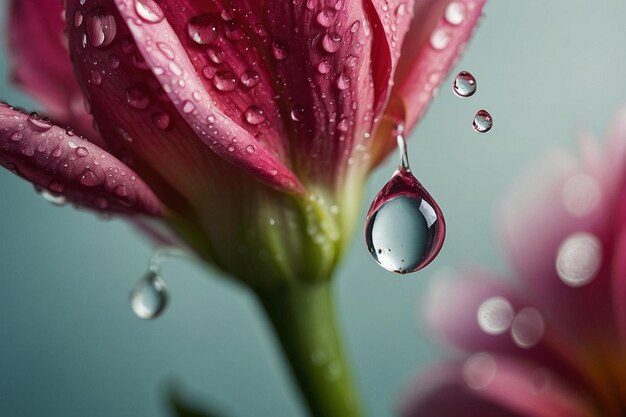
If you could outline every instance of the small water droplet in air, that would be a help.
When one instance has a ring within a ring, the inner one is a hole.
[[[170,118],[169,114],[165,113],[156,113],[152,115],[152,121],[156,127],[162,130],[166,130],[169,126],[170,122]]]
[[[109,45],[114,39],[116,35],[116,21],[113,15],[112,15],[104,8],[100,7],[91,12],[87,20],[87,27],[86,31],[90,44],[95,47],[103,47]]]
[[[158,4],[153,0],[135,0],[135,11],[138,16],[143,20],[149,23],[158,23],[164,19],[164,14],[162,10]]]
[[[130,294],[130,301],[132,310],[137,317],[143,319],[153,319],[159,316],[164,310],[167,304],[168,299],[167,290],[165,283],[156,271],[148,271],[137,283]]]
[[[327,7],[321,11],[317,14],[316,19],[319,24],[324,27],[330,27],[334,21],[337,13],[333,8]]]
[[[287,47],[283,44],[279,42],[275,42],[272,44],[272,48],[273,56],[278,60],[282,60],[286,59],[288,54],[288,50]]]
[[[258,73],[256,71],[252,70],[246,70],[241,74],[240,79],[241,83],[246,87],[251,88],[257,85],[260,81],[260,77]]]
[[[486,133],[492,128],[493,124],[493,120],[491,115],[485,110],[479,110],[476,114],[473,121],[472,125],[474,130],[479,133]]]
[[[232,72],[228,71],[219,71],[214,75],[213,79],[213,83],[217,90],[224,92],[228,92],[233,91],[236,87],[237,81],[235,76]]]
[[[265,121],[265,115],[263,109],[258,106],[251,106],[244,112],[244,116],[247,122],[252,125],[257,125]]]
[[[143,110],[149,107],[150,101],[147,95],[145,87],[142,85],[137,85],[127,89],[126,94],[127,101],[129,105],[136,109]]]
[[[215,16],[210,14],[202,14],[189,19],[187,27],[188,33],[191,39],[198,44],[202,45],[212,43],[216,41],[218,36],[218,28],[216,22]]]
[[[376,261],[387,270],[403,274],[420,270],[434,260],[443,245],[445,237],[445,222],[439,206],[410,171],[406,154],[406,146],[402,132],[402,127],[400,124],[397,128],[397,137],[402,162],[392,177],[376,196],[368,212],[365,228],[365,237],[368,249]]]
[[[52,128],[53,125],[47,117],[40,118],[37,113],[34,112],[29,114],[28,120],[29,124],[32,129],[36,131],[43,132],[47,131]]]
[[[329,53],[333,53],[339,50],[341,46],[342,42],[342,36],[335,32],[333,33],[326,33],[322,40],[322,46],[325,51]]]
[[[458,73],[453,82],[453,90],[456,95],[460,97],[470,97],[476,92],[477,86],[476,80],[474,76],[470,73],[466,71],[462,71]]]
[[[466,10],[464,4],[459,2],[454,1],[450,3],[446,8],[444,16],[447,22],[451,24],[456,26],[461,24],[465,18]]]
[[[556,261],[556,268],[559,278],[567,285],[573,287],[578,287],[583,286],[592,281],[601,266],[602,256],[602,246],[599,239],[593,235],[586,232],[578,232],[567,237],[561,244],[558,249]]]

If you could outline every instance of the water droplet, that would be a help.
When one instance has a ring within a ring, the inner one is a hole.
[[[348,118],[342,117],[337,125],[337,129],[342,132],[347,132],[347,131],[349,127],[349,123],[347,119]]]
[[[405,16],[407,13],[407,7],[406,3],[402,2],[397,7],[395,12],[397,17]]]
[[[356,20],[351,26],[350,28],[350,32],[354,34],[355,33],[359,31],[361,25],[360,21]]]
[[[493,120],[491,115],[485,110],[479,110],[476,114],[472,124],[473,128],[477,132],[482,133],[486,133],[492,128],[493,124]]]
[[[256,148],[252,145],[248,145],[246,148],[246,152],[249,154],[254,154],[256,150]]]
[[[217,47],[209,47],[207,50],[207,55],[210,60],[215,64],[219,64],[223,62],[224,60],[224,52],[221,48]]]
[[[285,60],[288,54],[288,50],[287,47],[283,44],[279,42],[274,42],[272,45],[272,50],[274,57],[278,60]]]
[[[17,131],[13,133],[12,133],[10,137],[10,140],[14,142],[16,142],[21,141],[24,137],[24,135],[22,131]]]
[[[227,21],[231,21],[234,17],[234,15],[233,11],[225,8],[225,9],[222,10],[220,15],[223,20],[229,22]]]
[[[196,106],[190,101],[184,101],[182,109],[183,113],[188,114],[192,112],[196,109]]]
[[[83,23],[84,17],[81,11],[80,10],[76,10],[74,14],[73,22],[75,27],[80,27]]]
[[[97,8],[92,12],[90,14],[87,21],[87,27],[86,31],[90,44],[95,47],[103,47],[109,45],[114,39],[116,35],[116,21],[113,15],[110,14],[106,9],[101,7],[102,8]]]
[[[111,68],[114,69],[118,68],[120,64],[120,59],[115,55],[111,55],[109,59],[109,63]]]
[[[296,106],[298,107],[294,107],[291,112],[291,119],[295,121],[299,121],[303,120],[304,116],[304,108],[300,106]]]
[[[317,14],[316,19],[319,24],[324,27],[330,27],[334,21],[336,16],[336,12],[333,8],[327,7],[321,11]]]
[[[53,193],[48,190],[42,188],[36,187],[36,190],[39,195],[47,201],[52,204],[56,206],[62,206],[66,204],[67,200],[64,196],[56,194]]]
[[[168,297],[165,283],[156,271],[149,271],[139,280],[130,294],[130,301],[132,310],[137,317],[143,319],[153,319],[159,316],[164,310],[167,304]]]
[[[135,11],[140,18],[145,21],[149,23],[158,23],[164,19],[164,14],[159,5],[153,0],[135,0]]]
[[[492,335],[502,334],[508,330],[514,317],[514,311],[512,306],[508,300],[500,296],[494,296],[481,303],[478,309],[476,317],[479,327],[486,333]]]
[[[242,39],[243,35],[243,31],[238,23],[234,21],[231,21],[226,23],[224,30],[226,37],[227,38],[233,41],[238,41]]]
[[[244,112],[244,116],[247,122],[252,125],[257,125],[265,121],[265,115],[263,109],[258,106],[251,106]]]
[[[318,65],[318,67],[317,68],[319,73],[323,74],[327,74],[330,70],[330,64],[327,62],[329,61],[321,61]]]
[[[470,97],[476,92],[477,86],[476,80],[474,76],[470,73],[466,71],[462,71],[458,73],[453,82],[453,90],[456,95],[460,97]]]
[[[187,27],[188,33],[191,39],[198,44],[202,45],[212,43],[216,41],[218,36],[218,29],[215,16],[210,14],[203,14],[190,18]]]
[[[454,2],[449,3],[446,8],[444,16],[447,22],[453,25],[460,25],[464,21],[466,12],[465,6],[463,3],[452,1]]]
[[[557,274],[564,283],[572,287],[580,287],[592,281],[601,266],[602,256],[602,248],[601,243],[598,238],[591,234],[584,232],[579,232],[571,235],[564,240],[559,247],[556,262],[556,266]]]
[[[257,85],[260,81],[260,77],[258,73],[256,71],[252,70],[246,70],[241,74],[240,79],[241,83],[246,87],[251,88]]]
[[[97,176],[94,172],[89,169],[86,169],[83,173],[80,179],[80,183],[83,185],[90,187],[96,186],[101,184],[102,183],[102,179]]]
[[[162,130],[166,130],[169,126],[170,122],[170,118],[169,114],[165,113],[156,113],[152,115],[152,121],[156,127]]]
[[[451,33],[448,29],[440,28],[435,30],[432,34],[430,38],[430,43],[432,47],[437,50],[442,50],[446,48],[451,38]]]
[[[137,85],[127,89],[126,94],[127,101],[129,105],[136,109],[143,110],[149,107],[150,101],[147,95],[145,87],[142,85]]]
[[[80,157],[85,157],[89,155],[89,151],[85,147],[79,146],[75,151],[76,155]]]
[[[227,92],[233,91],[236,87],[237,81],[234,74],[229,71],[219,71],[214,75],[213,80],[214,85],[218,91]]]
[[[336,87],[340,90],[345,90],[349,88],[350,84],[350,79],[346,74],[342,73],[337,77],[336,82]]]
[[[171,60],[175,58],[175,53],[173,49],[169,44],[162,42],[157,42],[157,47],[162,54],[167,58]]]
[[[48,190],[55,193],[59,193],[63,192],[64,188],[64,185],[61,183],[56,181],[52,181],[48,186]]]
[[[326,52],[333,53],[339,50],[341,46],[342,36],[335,32],[333,33],[326,33],[322,40],[322,47]]]
[[[368,248],[375,260],[386,270],[403,274],[420,270],[430,263],[439,253],[445,238],[445,223],[441,210],[434,200],[413,175],[410,170],[403,136],[399,126],[397,138],[401,154],[401,164],[373,201],[366,218],[365,235]]]
[[[29,124],[32,129],[36,131],[43,132],[47,131],[52,128],[53,125],[47,117],[40,118],[37,113],[34,112],[29,114],[28,120]]]
[[[102,82],[102,78],[101,73],[97,70],[92,69],[91,71],[90,69],[90,80],[91,84],[97,86],[101,85]]]
[[[519,311],[513,320],[511,328],[511,335],[516,345],[522,348],[530,348],[536,345],[540,341],[543,336],[545,326],[543,318],[541,314],[537,309],[530,307],[525,307]]]

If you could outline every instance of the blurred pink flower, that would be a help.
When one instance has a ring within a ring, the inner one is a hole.
[[[396,144],[389,132],[391,117],[405,117],[408,129],[422,116],[436,88],[460,55],[480,16],[485,0],[429,1],[372,0],[218,1],[182,0],[66,0],[64,9],[60,0],[15,1],[11,1],[8,34],[14,80],[43,104],[46,112],[57,125],[0,104],[0,163],[48,192],[97,211],[149,215],[161,220],[207,261],[250,283],[265,280],[264,284],[303,279],[326,279],[342,253],[357,217],[362,185],[368,174]]]
[[[503,207],[502,235],[518,280],[505,280],[482,270],[462,271],[458,276],[435,282],[426,309],[426,319],[429,326],[448,343],[464,352],[457,358],[434,368],[419,377],[407,397],[400,415],[406,417],[503,416],[570,417],[587,416],[622,417],[626,407],[626,112],[617,119],[607,144],[600,146],[588,136],[582,140],[582,163],[563,152],[553,152],[512,190]]]

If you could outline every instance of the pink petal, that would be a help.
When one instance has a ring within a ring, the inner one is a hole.
[[[585,402],[585,397],[561,381],[546,369],[533,364],[486,353],[477,353],[461,363],[441,365],[428,372],[415,383],[405,402],[401,415],[405,417],[444,417],[484,416],[573,417],[589,417],[595,415],[589,404]]]
[[[83,96],[76,82],[67,50],[67,38],[64,32],[66,26],[63,6],[61,0],[33,1],[12,0],[10,4],[7,33],[13,80],[32,96],[44,105],[45,112],[63,127],[71,126],[79,134],[87,136],[101,147],[105,147],[102,140],[92,126],[92,118],[85,110]]]
[[[440,336],[447,342],[466,351],[490,351],[523,358],[554,369],[573,380],[588,380],[590,372],[586,367],[581,348],[575,341],[565,337],[546,315],[531,302],[520,291],[507,282],[485,271],[464,269],[463,273],[439,277],[433,283],[432,288],[425,298],[424,313],[426,324],[433,334]]]
[[[186,177],[185,182],[203,173],[190,163],[195,159],[208,159],[194,142],[204,141],[208,150],[278,189],[298,193],[303,189],[294,174],[272,153],[251,135],[224,115],[212,102],[175,35],[165,20],[155,23],[144,22],[136,13],[134,1],[116,3],[104,0],[80,5],[78,1],[68,2],[68,17],[80,9],[85,15],[85,27],[70,26],[70,49],[76,54],[73,58],[80,83],[86,89],[95,116],[106,139],[115,142],[120,152],[133,153],[135,157],[149,162],[150,166],[165,169],[171,176]],[[126,110],[121,113],[111,112],[110,109],[122,105]],[[136,44],[126,23],[132,27],[134,36],[143,41]],[[183,185],[177,179],[174,188]],[[182,172],[169,172],[171,168]],[[120,6],[123,17],[117,12]],[[148,146],[156,152],[147,151]],[[133,138],[131,143],[124,138]],[[157,77],[149,73],[150,68]]]
[[[150,189],[134,172],[116,158],[89,142],[79,137],[68,134],[65,130],[51,124],[44,119],[33,118],[5,105],[0,105],[0,163],[7,168],[39,187],[57,195],[61,195],[76,204],[101,211],[136,214],[161,215],[161,205]]]

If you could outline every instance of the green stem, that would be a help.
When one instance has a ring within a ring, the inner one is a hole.
[[[258,296],[273,326],[295,378],[299,385],[312,417],[363,417],[360,401],[352,379],[338,329],[332,293],[331,282],[317,282],[281,289],[256,291]]]

